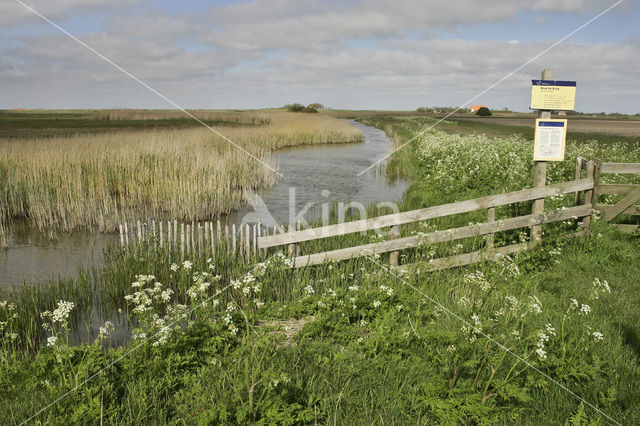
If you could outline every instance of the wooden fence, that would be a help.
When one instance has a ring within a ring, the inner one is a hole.
[[[180,251],[182,257],[191,253],[214,253],[222,248],[236,256],[242,256],[249,260],[256,260],[265,256],[270,248],[287,246],[295,268],[317,265],[330,260],[339,261],[372,254],[390,253],[390,265],[401,270],[408,269],[413,265],[399,265],[399,251],[425,244],[435,244],[478,236],[488,235],[486,247],[477,251],[431,260],[430,265],[434,270],[466,265],[490,258],[532,248],[538,241],[532,234],[529,242],[494,248],[493,233],[530,227],[533,235],[539,225],[575,218],[582,218],[582,228],[586,230],[590,224],[592,207],[600,211],[608,221],[622,214],[640,215],[640,206],[633,204],[640,200],[640,184],[603,184],[598,182],[603,173],[623,173],[640,174],[640,163],[609,163],[577,157],[575,180],[420,209],[349,222],[307,229],[279,226],[264,226],[260,224],[248,224],[238,228],[217,222],[141,221],[128,222],[120,225],[120,241],[122,246],[136,246],[145,241],[156,246],[174,248]],[[304,242],[375,230],[389,227],[390,240],[316,253],[300,253],[299,244]],[[401,237],[401,225],[476,211],[486,210],[487,222],[416,235]],[[496,207],[528,201],[537,202],[532,214],[496,220]],[[574,206],[540,213],[544,198],[574,193]],[[617,204],[595,204],[599,194],[620,194],[625,196]],[[635,232],[639,225],[615,225],[625,232]]]
[[[627,215],[640,215],[640,206],[635,204],[640,200],[640,184],[608,184],[600,183],[601,174],[629,174],[640,175],[640,163],[620,163],[604,162],[598,159],[594,159],[594,171],[592,172],[594,177],[594,208],[602,214],[605,221],[610,221],[622,214]],[[596,198],[600,195],[607,195],[612,194],[624,195],[624,197],[615,204],[599,204]],[[576,177],[582,176],[582,172],[589,173],[588,168],[589,162],[578,156],[576,168]],[[635,232],[640,226],[628,224],[614,224],[621,232],[631,233]]]
[[[575,218],[584,218],[583,226],[589,227],[594,185],[593,173],[595,168],[595,161],[589,161],[586,168],[587,176],[583,178],[576,173],[576,179],[572,181],[527,189],[415,210],[344,223],[274,235],[258,236],[258,247],[262,249],[279,246],[288,245],[296,268],[320,264],[329,260],[339,261],[361,256],[382,253],[390,253],[390,266],[405,269],[412,265],[398,265],[398,254],[400,250],[416,247],[425,243],[432,244],[478,236]],[[301,242],[338,236],[346,234],[380,229],[390,228],[391,240],[317,253],[298,255],[297,245]],[[487,222],[423,234],[400,238],[400,225],[476,211],[487,210]],[[527,201],[532,201],[575,192],[575,206],[563,209],[498,220],[495,217],[495,207]],[[434,269],[441,269],[473,263],[488,257],[506,254],[531,247],[533,242],[526,244],[515,244],[497,248],[493,246],[493,239],[489,238],[486,249],[478,251],[433,260],[430,264]]]
[[[224,249],[234,255],[243,256],[248,260],[254,260],[259,258],[267,252],[257,247],[258,239],[262,236],[279,234],[286,231],[283,226],[266,226],[259,223],[240,226],[226,224],[222,225],[220,221],[212,222],[194,222],[186,223],[175,221],[158,221],[150,219],[145,221],[139,220],[119,224],[120,245],[124,247],[135,247],[144,244],[151,244],[157,247],[164,247],[179,250],[183,259],[186,254],[196,253],[201,254],[210,253],[211,257],[219,250]]]

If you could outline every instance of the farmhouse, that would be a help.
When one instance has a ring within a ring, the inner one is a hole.
[[[474,113],[478,111],[480,108],[485,107],[487,107],[484,105],[473,105],[469,107],[469,111],[470,113]]]

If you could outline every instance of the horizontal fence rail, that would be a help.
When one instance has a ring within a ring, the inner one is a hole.
[[[309,229],[277,235],[261,237],[258,244],[260,248],[265,248],[290,244],[294,244],[306,241],[377,229],[457,214],[464,213],[521,202],[592,189],[594,181],[591,177],[542,187],[533,188],[442,205],[355,221]]]
[[[640,163],[620,163],[604,162],[595,158],[596,169],[594,177],[594,209],[601,213],[606,221],[610,221],[621,215],[627,215],[636,216],[640,215],[640,206],[635,204],[640,200],[640,184],[606,184],[600,183],[600,178],[602,174],[633,174],[640,175]],[[614,204],[601,204],[597,203],[597,199],[598,195],[621,195],[624,197]],[[624,233],[632,233],[639,229],[640,225],[626,224],[612,224]]]
[[[578,161],[580,174],[576,173],[576,180],[462,201],[350,222],[272,235],[258,237],[258,247],[262,249],[287,245],[295,268],[317,265],[329,261],[339,261],[372,254],[390,253],[390,265],[402,271],[412,267],[412,265],[397,266],[398,251],[417,247],[423,244],[434,244],[478,236],[487,235],[487,247],[483,250],[431,260],[428,266],[432,269],[439,269],[470,264],[485,258],[508,254],[531,247],[534,242],[494,247],[493,233],[529,227],[575,218],[584,218],[582,225],[588,227],[592,207],[591,198],[594,188],[593,170],[594,162],[586,162],[587,177],[581,178],[583,163]],[[317,253],[299,254],[297,245],[302,242],[379,229],[390,227],[390,240]],[[487,209],[487,222],[399,238],[399,225]],[[499,220],[495,220],[495,208],[515,203],[537,200],[575,192],[575,206],[542,213],[537,213]]]
[[[573,218],[583,217],[591,213],[591,204],[579,206],[535,215],[534,214],[484,223],[477,224],[402,238],[320,253],[303,256],[299,256],[294,259],[294,266],[299,267],[319,264],[329,260],[344,260],[359,256],[383,253],[416,247],[422,244],[432,244],[456,240],[470,237],[483,235],[525,227],[543,224]]]

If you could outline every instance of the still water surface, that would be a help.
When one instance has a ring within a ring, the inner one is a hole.
[[[354,126],[360,129],[365,137],[365,142],[354,144],[313,145],[279,150],[273,154],[283,176],[275,186],[257,194],[265,205],[256,214],[251,206],[244,207],[220,219],[230,224],[240,224],[247,214],[251,214],[250,218],[267,224],[271,216],[279,223],[289,223],[291,203],[296,216],[311,202],[303,219],[312,222],[321,216],[322,204],[357,202],[367,205],[383,201],[392,202],[400,200],[407,186],[404,181],[388,182],[381,168],[373,168],[361,176],[356,175],[391,150],[393,144],[382,130],[355,122]],[[103,250],[108,246],[118,244],[119,238],[116,234],[74,233],[58,236],[55,240],[23,224],[15,223],[10,249],[0,249],[0,288],[37,282],[48,278],[67,277],[76,274],[78,269],[100,264]],[[382,209],[379,214],[389,213],[389,209]]]

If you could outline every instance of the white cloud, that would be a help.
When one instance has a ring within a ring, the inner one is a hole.
[[[519,11],[526,10],[542,12],[587,13],[602,10],[612,2],[604,0],[589,1],[581,0],[532,2],[521,0],[497,0],[480,3],[476,0],[466,0],[451,2],[443,2],[439,0],[407,0],[391,3],[387,0],[361,0],[350,2],[340,2],[309,0],[252,0],[213,8],[210,12],[211,21],[217,30],[205,39],[217,46],[231,46],[238,49],[273,49],[301,47],[316,48],[354,38],[396,37],[416,32],[429,35],[436,29],[462,26],[483,23],[496,23],[514,17]]]
[[[320,102],[339,107],[365,108],[413,108],[426,105],[460,105],[556,41],[538,41],[510,40],[437,39],[431,32],[435,28],[505,20],[524,10],[578,12],[584,7],[598,8],[611,2],[570,1],[559,6],[554,2],[531,3],[503,0],[482,3],[467,1],[447,3],[411,0],[391,4],[381,0],[359,0],[348,2],[297,0],[256,0],[211,8],[208,14],[172,14],[167,11],[151,10],[135,14],[117,13],[99,31],[81,36],[82,40],[179,103],[192,107],[253,107],[276,106],[295,101]],[[12,88],[2,95],[3,108],[28,101],[30,106],[69,107],[133,106],[138,107],[169,106],[75,42],[57,33],[36,36],[0,39],[0,86]],[[640,59],[640,40],[623,43],[581,43],[566,41],[476,101],[499,107],[506,106],[527,109],[530,79],[538,77],[542,68],[556,68],[556,78],[578,80],[577,109],[635,111],[639,90],[635,81]],[[135,0],[117,0],[108,4],[122,8]],[[106,2],[93,0],[92,7],[105,7]],[[72,13],[62,7],[58,14]],[[64,2],[55,0],[52,9]]]
[[[142,0],[20,0],[25,4],[46,17],[53,20],[68,17],[72,15],[89,11],[110,10],[125,10],[129,7],[141,1]],[[40,22],[41,18],[37,16],[20,3],[14,0],[4,0],[0,5],[0,25],[14,25],[26,22],[33,21]]]

